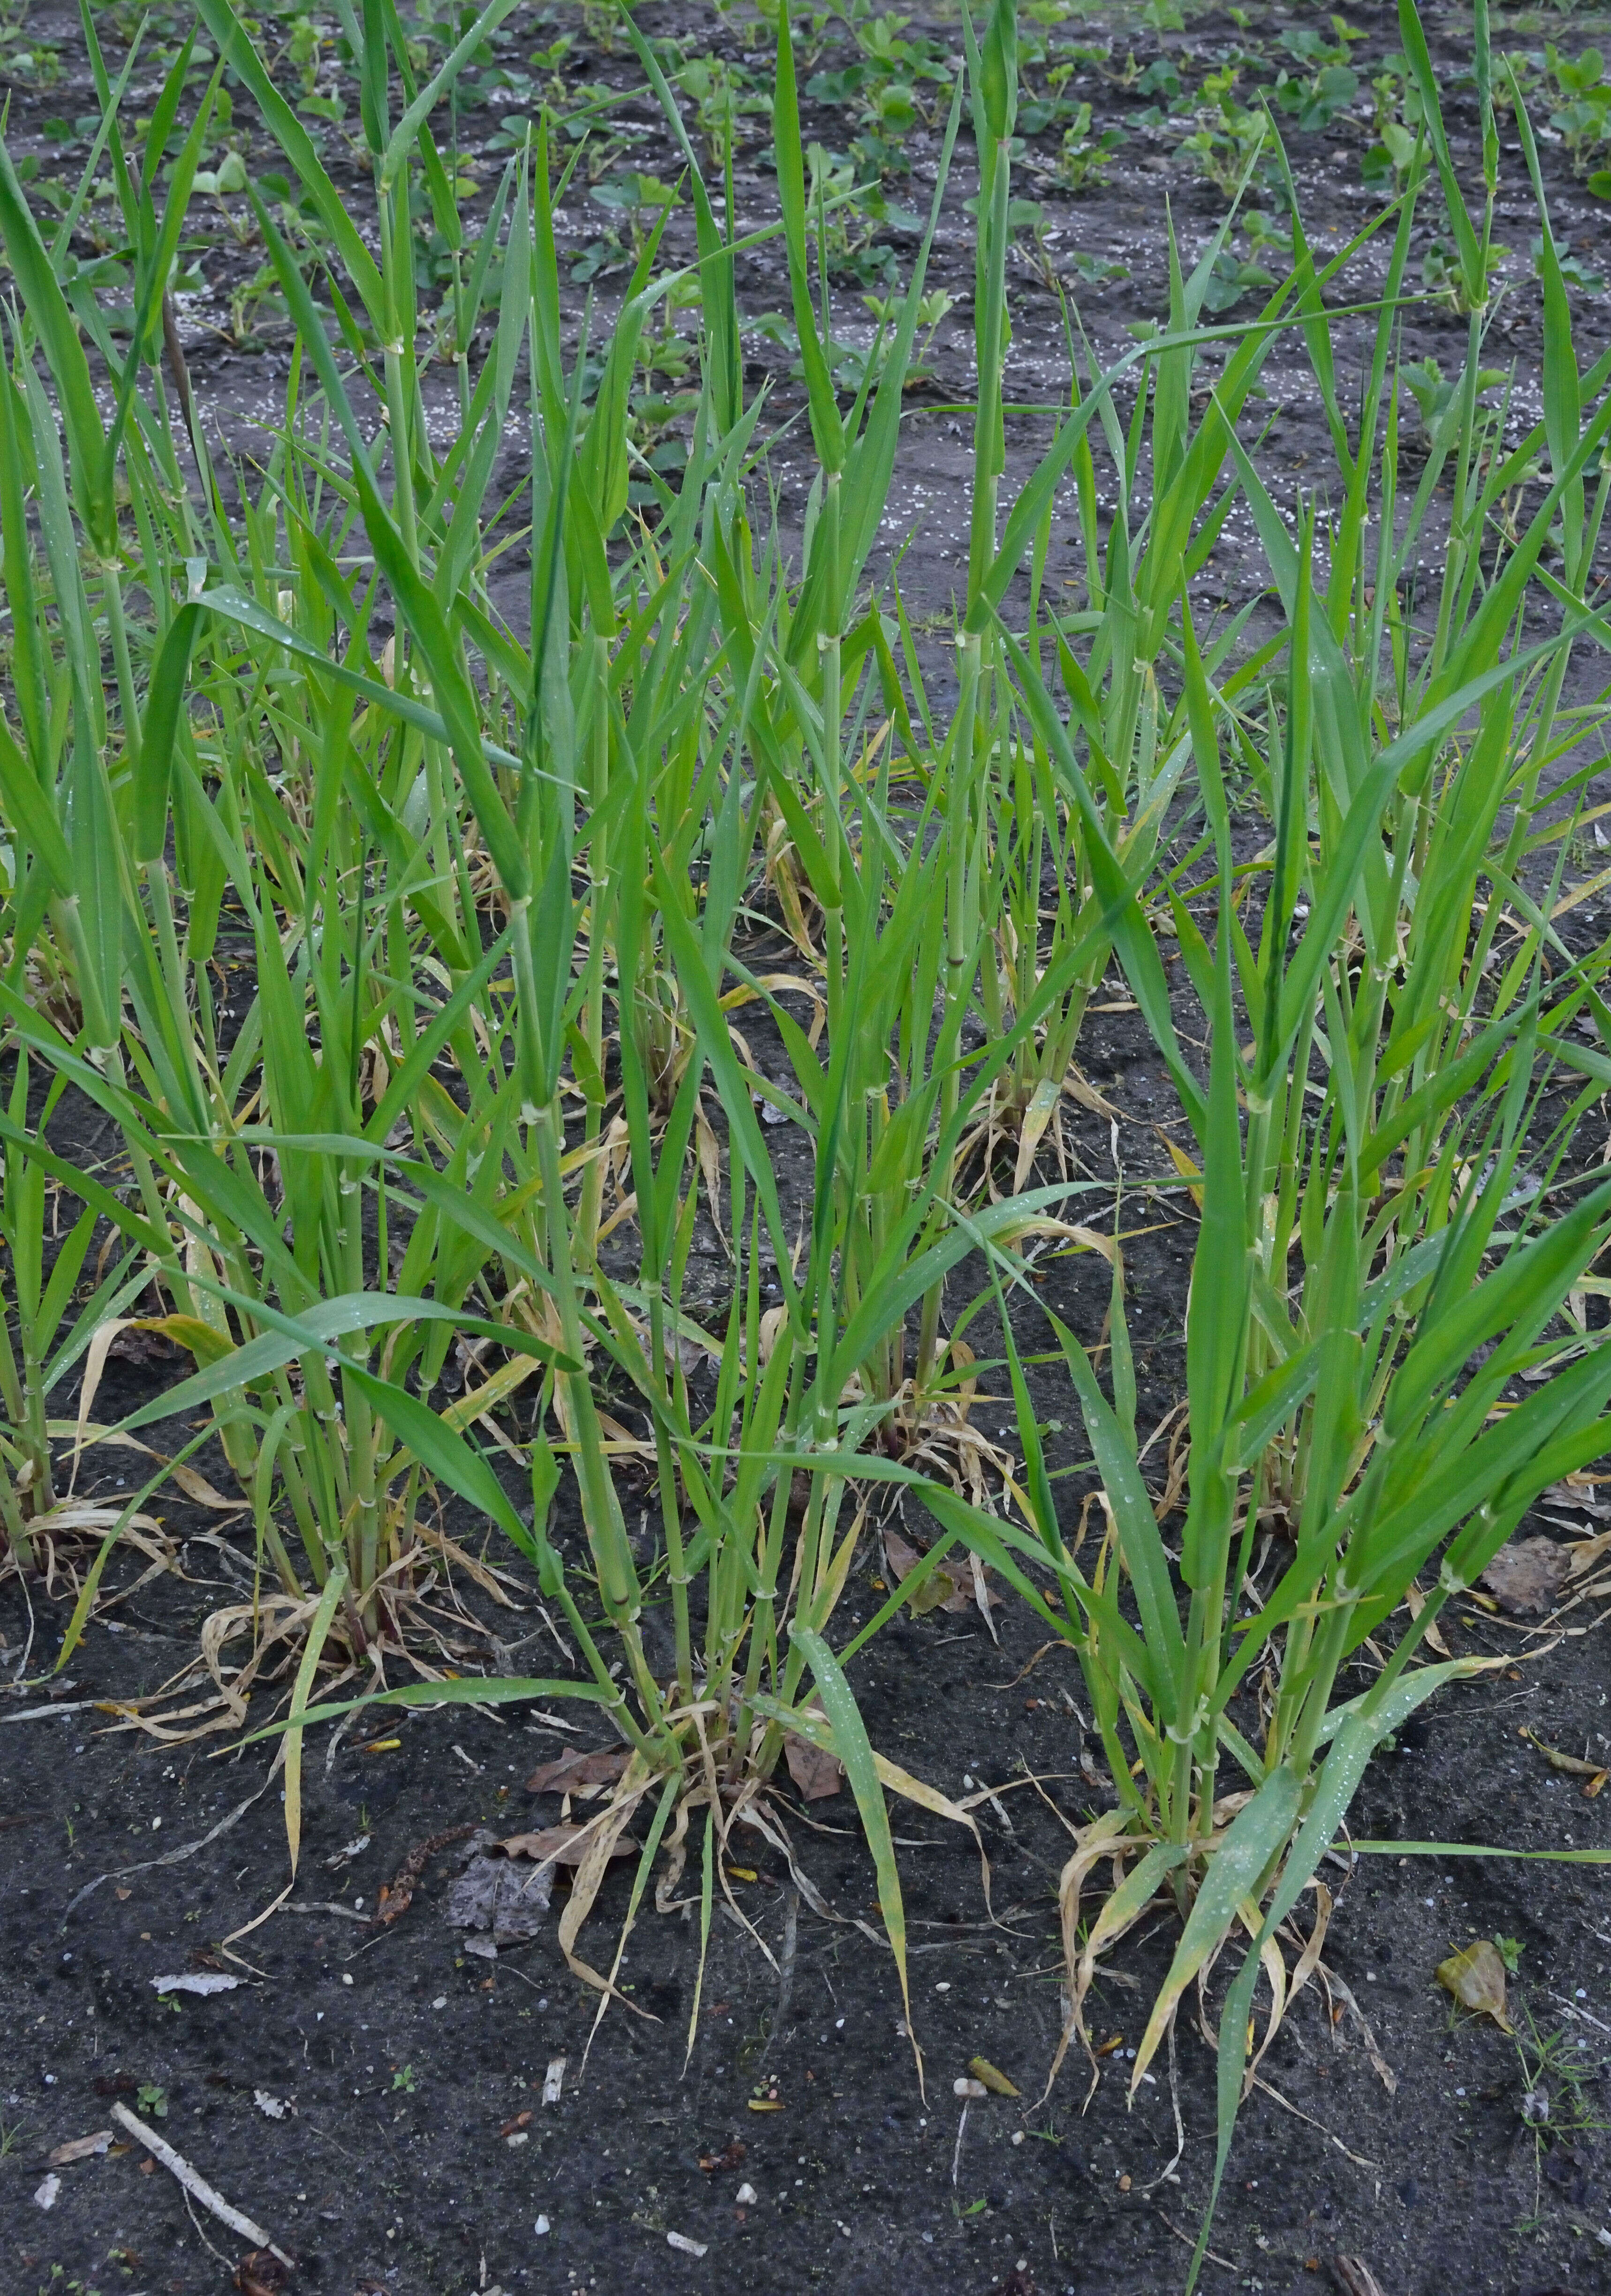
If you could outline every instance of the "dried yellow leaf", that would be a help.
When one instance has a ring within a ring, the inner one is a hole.
[[[1490,2016],[1506,2034],[1514,2030],[1507,2012],[1505,1965],[1497,1948],[1490,1939],[1481,1939],[1445,1959],[1435,1971],[1436,1980],[1468,2011]]]
[[[995,2095],[1017,2098],[1022,2093],[1009,2078],[987,2060],[980,2055],[969,2061],[969,2072],[985,2088]]]

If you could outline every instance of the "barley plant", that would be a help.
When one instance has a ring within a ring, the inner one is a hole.
[[[1611,1188],[1568,1152],[1581,1111],[1610,1083],[1604,954],[1574,958],[1558,932],[1568,832],[1594,715],[1569,700],[1572,659],[1605,641],[1591,597],[1607,488],[1611,364],[1576,351],[1521,86],[1504,88],[1538,198],[1546,332],[1542,422],[1529,426],[1481,362],[1493,305],[1494,63],[1476,11],[1483,180],[1458,182],[1411,0],[1402,31],[1416,126],[1391,205],[1323,263],[1305,238],[1275,119],[1221,89],[1204,163],[1231,203],[1207,250],[1174,261],[1161,324],[1104,369],[1068,310],[1071,383],[1026,479],[1007,486],[1017,100],[1012,0],[999,0],[943,86],[939,178],[908,275],[851,375],[831,335],[830,280],[855,194],[803,146],[789,14],[776,12],[776,220],[736,235],[732,152],[754,103],[736,80],[670,84],[628,13],[609,20],[662,110],[683,173],[642,176],[609,244],[624,275],[609,319],[561,296],[555,217],[586,139],[556,112],[515,139],[478,236],[465,234],[452,154],[454,82],[513,1],[493,0],[428,75],[390,0],[337,1],[358,75],[370,222],[359,222],[229,0],[196,0],[216,64],[187,125],[188,46],[132,157],[86,9],[133,300],[114,311],[0,156],[0,531],[10,627],[0,757],[5,909],[0,1529],[12,1568],[59,1570],[78,1591],[75,1633],[120,1538],[151,1538],[140,1504],[86,1508],[65,1488],[116,1333],[132,1320],[186,1351],[194,1369],[116,1432],[202,1411],[249,1511],[252,1597],[214,1621],[199,1728],[235,1733],[274,1684],[293,1862],[306,1729],[369,1700],[589,1701],[620,1739],[560,1929],[572,1966],[612,1849],[644,1827],[632,1903],[677,1901],[691,1857],[707,1934],[725,1833],[770,1787],[792,1736],[843,1763],[877,1866],[879,1903],[905,1988],[904,1908],[885,1795],[970,1826],[968,1811],[874,1749],[846,1669],[949,1553],[993,1568],[1083,1671],[1116,1800],[1081,1833],[1061,1884],[1068,2013],[1060,2062],[1102,1956],[1161,1893],[1178,1906],[1180,1946],[1137,2054],[1139,2082],[1188,1988],[1229,1951],[1238,1970],[1219,2015],[1221,2170],[1267,1971],[1263,2048],[1320,1953],[1329,1899],[1317,1875],[1373,1749],[1468,1663],[1439,1657],[1436,1621],[1547,1486],[1610,1441],[1611,1358],[1583,1309]],[[1179,1472],[1161,1496],[1145,1474],[1116,1193],[1069,1176],[1066,1101],[1093,1098],[1076,1058],[1093,994],[1116,966],[1174,1082],[1189,1147],[1175,1171],[1198,1222]],[[168,320],[176,254],[225,93],[253,105],[297,183],[299,209],[249,186],[258,293],[276,299],[295,335],[282,406],[249,463],[199,418]],[[978,174],[973,478],[965,589],[937,664],[879,538],[900,454],[904,395],[934,330],[926,278],[954,150],[970,134]],[[746,390],[735,260],[766,243],[785,275],[810,456],[809,506],[797,546],[776,507],[781,416]],[[1449,275],[1439,291],[1468,316],[1460,371],[1435,395],[1419,467],[1402,454],[1416,375],[1400,375],[1412,224],[1430,205]],[[1293,519],[1261,477],[1253,412],[1274,348],[1301,343],[1335,464]],[[553,1678],[462,1672],[440,1590],[454,1572],[490,1605],[531,1578],[567,1664]],[[930,1552],[854,1641],[835,1625],[859,1541],[893,1489],[936,1521]],[[1031,1278],[1046,1250],[1100,1250],[1113,1269],[1100,1350],[1047,1317]],[[1234,510],[1265,562],[1267,613],[1211,623],[1198,579]],[[98,1109],[123,1142],[117,1185],[64,1165],[45,1140],[68,1093]],[[1089,1452],[1100,1538],[1046,1454],[1047,1399],[1059,1380]],[[640,376],[687,381],[686,463],[658,463],[638,413]],[[1256,316],[1218,317],[1238,205],[1257,184]],[[972,1348],[989,1330],[1017,1410],[1011,1452],[979,1434]],[[423,212],[448,252],[440,307],[425,308],[413,258]],[[59,1182],[85,1206],[45,1267],[44,1199]],[[1077,554],[1070,604],[1045,579],[1054,520]],[[709,1315],[689,1275],[696,1235],[725,1268]],[[788,933],[780,969],[749,960],[757,915]],[[673,206],[687,202],[697,253],[663,253]],[[763,1020],[784,1049],[765,1074],[749,1040]],[[628,1472],[650,1490],[646,1532],[629,1524]],[[1353,259],[1367,238],[1386,254],[1367,291]],[[77,1418],[51,1419],[51,1396],[80,1376]],[[426,402],[450,378],[451,440]],[[1374,1653],[1366,1687],[1345,1693],[1349,1664]]]

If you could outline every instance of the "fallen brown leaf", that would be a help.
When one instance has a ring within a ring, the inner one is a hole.
[[[567,1792],[585,1800],[606,1784],[613,1783],[625,1772],[629,1757],[626,1749],[570,1750],[536,1769],[527,1782],[527,1792]]]
[[[528,1857],[539,1861],[568,1866],[579,1866],[595,1838],[595,1832],[566,1824],[534,1832],[520,1833],[504,1838],[497,1844],[510,1857]],[[641,1846],[633,1836],[623,1834],[610,1846],[610,1858],[623,1857],[635,1853]]]
[[[1480,1575],[1481,1581],[1497,1598],[1502,1610],[1513,1614],[1544,1612],[1550,1607],[1566,1578],[1571,1560],[1569,1549],[1543,1536],[1508,1542]]]
[[[51,2169],[57,2169],[92,2156],[106,2152],[111,2142],[112,2133],[111,2129],[102,2129],[78,2139],[67,2141],[56,2146],[46,2157],[46,2166]]]
[[[836,1756],[791,1731],[785,1735],[784,1754],[790,1777],[805,1800],[811,1801],[833,1797],[839,1792],[845,1776],[843,1767]]]

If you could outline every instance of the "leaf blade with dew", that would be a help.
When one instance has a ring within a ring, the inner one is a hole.
[[[1199,2228],[1189,2285],[1194,2285],[1211,2227],[1240,2103],[1253,1998],[1263,1948],[1292,1910],[1333,1841],[1372,1753],[1383,1737],[1402,1725],[1424,1700],[1470,1663],[1459,1660],[1427,1669],[1396,1686],[1396,1693],[1381,1701],[1373,1718],[1356,1717],[1337,1734],[1283,1866],[1276,1890],[1221,2012],[1216,2070],[1216,2151],[1209,2195]],[[1599,1857],[1611,1863],[1611,1851]]]
[[[1213,1854],[1166,1977],[1153,2006],[1137,2053],[1129,2090],[1133,2096],[1161,2041],[1180,1997],[1230,1930],[1241,1904],[1251,1896],[1288,1841],[1302,1800],[1302,1784],[1293,1769],[1284,1765],[1272,1774],[1234,1820]]]
[[[382,196],[397,183],[421,127],[438,102],[446,94],[483,41],[487,40],[518,4],[518,0],[488,0],[488,4],[465,29],[458,42],[399,119],[381,156],[378,181]]]

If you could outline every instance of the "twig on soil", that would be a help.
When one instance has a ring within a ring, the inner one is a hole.
[[[1571,2017],[1588,2022],[1601,2033],[1611,2034],[1611,2027],[1565,1997],[1552,1992],[1550,1997]]]
[[[233,2270],[232,2261],[215,2246],[206,2234],[201,2219],[198,2216],[188,2188],[182,2187],[185,2206],[197,2235],[203,2245],[227,2271]]]
[[[509,1959],[507,1948],[501,1948],[498,1964],[500,1975],[512,1975],[540,1993],[544,1990],[541,1984],[518,1967]]]
[[[958,2185],[961,2156],[969,2112],[969,2101],[963,2100],[953,2153],[951,2179],[953,2189]]]
[[[1336,2286],[1345,2296],[1384,2296],[1379,2283],[1362,2259],[1339,2255],[1331,2259],[1329,2272]]]
[[[183,2189],[225,2224],[259,2248],[266,2248],[290,2269],[295,2270],[294,2260],[275,2244],[266,2231],[217,2193],[182,2155],[119,2100],[110,2104],[111,2116],[143,2144],[173,2175]]]

